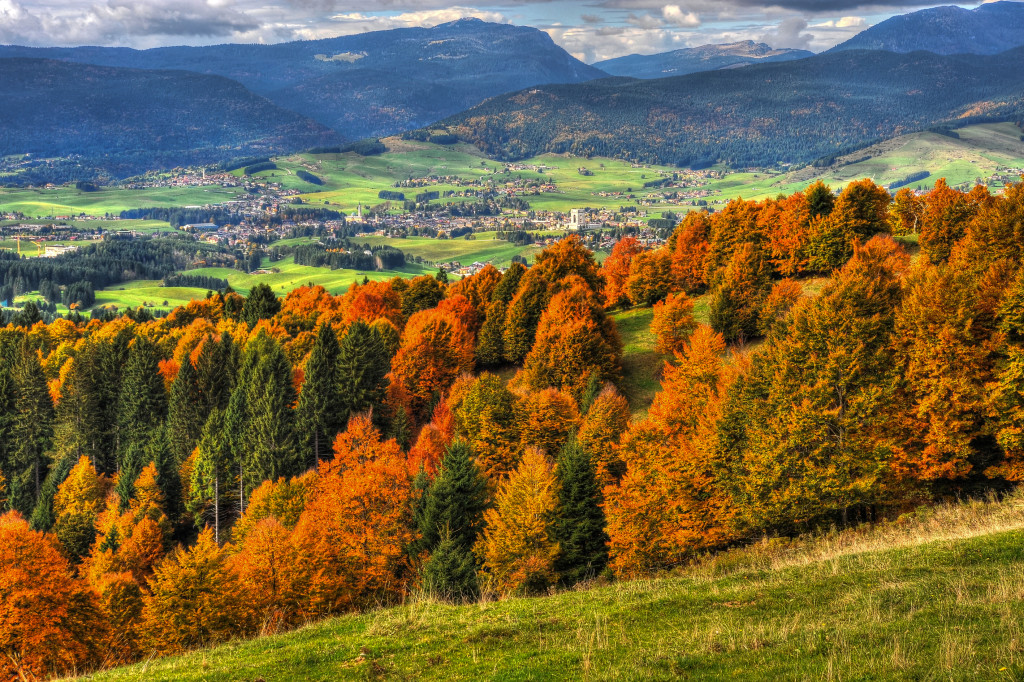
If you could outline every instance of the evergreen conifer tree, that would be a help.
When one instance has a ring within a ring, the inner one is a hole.
[[[380,336],[360,319],[352,323],[340,343],[337,374],[342,408],[340,416],[343,424],[352,415],[378,407],[383,403],[390,364]]]
[[[507,312],[507,304],[499,299],[491,303],[487,308],[486,319],[480,331],[476,353],[478,364],[485,366],[493,366],[501,364],[504,359],[504,331]]]
[[[187,505],[194,515],[198,525],[202,517],[202,511],[211,506],[213,526],[216,540],[220,542],[221,499],[223,494],[227,492],[226,479],[228,474],[227,467],[230,451],[225,426],[223,411],[215,408],[204,426],[198,447],[198,456],[192,474],[191,488],[192,498]]]
[[[241,431],[235,431],[236,441],[233,445],[234,454],[241,459],[244,492],[250,492],[267,479],[275,480],[279,477],[297,475],[299,468],[294,433],[294,416],[292,408],[295,398],[291,367],[279,344],[266,334],[260,333],[247,349],[246,364],[249,370],[241,379],[236,390],[244,392],[245,411]],[[227,421],[229,432],[238,424],[232,424],[231,405]]]
[[[456,441],[449,447],[440,471],[427,491],[421,511],[416,520],[421,536],[420,547],[432,555],[423,568],[424,585],[435,595],[450,600],[472,599],[479,594],[479,588],[476,578],[477,565],[472,550],[483,527],[483,514],[487,506],[487,484],[473,460],[470,448],[463,441]]]
[[[187,459],[196,445],[204,423],[205,415],[196,370],[186,356],[171,386],[170,394],[167,425],[168,429],[169,447],[176,461],[180,463]]]
[[[162,378],[159,372],[159,356],[157,346],[144,337],[139,336],[130,347],[127,364],[124,369],[118,403],[118,438],[119,446],[118,459],[120,475],[117,490],[121,498],[122,508],[126,508],[133,493],[133,484],[148,460],[146,449],[151,444],[154,431],[162,425],[167,406],[167,399]]]
[[[605,517],[601,506],[603,498],[596,480],[594,463],[589,452],[580,445],[576,437],[572,436],[562,449],[558,459],[556,474],[558,480],[559,512],[554,527],[554,534],[561,550],[554,566],[564,582],[571,585],[595,576],[603,571],[608,561],[608,537],[605,531]]]
[[[52,443],[54,411],[45,376],[37,353],[25,347],[13,368],[14,394],[14,416],[10,436],[13,447],[13,473],[11,490],[11,507],[28,517],[38,500],[47,471],[46,457]]]
[[[251,327],[263,319],[270,319],[280,311],[282,305],[267,283],[260,283],[251,289],[249,294],[244,303],[241,318]]]
[[[322,457],[331,452],[331,443],[335,435],[344,428],[346,412],[338,378],[340,348],[334,330],[327,324],[322,324],[305,367],[305,376],[296,412],[296,428],[302,452],[302,460],[316,466]]]

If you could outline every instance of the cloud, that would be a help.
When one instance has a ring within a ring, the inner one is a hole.
[[[662,15],[665,21],[670,24],[681,27],[694,27],[699,26],[701,22],[699,16],[693,12],[684,12],[679,5],[665,5],[662,9]]]
[[[714,14],[722,17],[755,14],[763,15],[767,12],[774,11],[792,12],[797,11],[810,16],[825,16],[853,10],[870,9],[881,12],[895,12],[936,5],[935,0],[738,0],[691,0],[687,5],[687,9],[698,14]],[[664,4],[664,0],[601,0],[597,6],[609,9],[632,10],[658,10]]]
[[[808,23],[804,18],[794,16],[784,19],[778,26],[762,35],[760,40],[774,47],[780,48],[809,49],[814,36],[803,32],[808,28]]]
[[[30,44],[123,44],[135,37],[152,36],[181,37],[227,37],[257,30],[261,24],[246,14],[216,0],[150,0],[143,2],[128,0],[111,0],[61,11],[57,9],[31,10],[13,0],[0,0],[0,42]]]

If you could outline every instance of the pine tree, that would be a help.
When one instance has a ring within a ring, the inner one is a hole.
[[[16,471],[13,455],[15,448],[15,442],[10,438],[13,432],[15,411],[15,389],[12,370],[13,363],[0,352],[0,477],[4,477],[5,489],[3,502],[0,506],[0,514],[7,510],[11,483]]]
[[[11,506],[26,515],[30,514],[39,498],[43,480],[47,473],[47,455],[52,443],[54,411],[45,376],[37,353],[25,347],[13,369],[14,393],[14,418],[10,433],[13,446],[13,468]]]
[[[447,528],[454,543],[466,549],[472,548],[483,526],[483,512],[487,506],[487,491],[486,480],[474,462],[471,450],[464,441],[455,441],[447,450],[439,472],[426,491],[421,513],[416,520],[422,537],[420,546],[430,553],[441,543],[441,530]]]
[[[237,347],[228,332],[223,332],[219,340],[208,338],[203,342],[195,362],[195,374],[200,396],[205,409],[201,416],[206,417],[213,408],[226,409],[234,383],[237,360]]]
[[[203,425],[208,414],[205,410],[196,372],[190,360],[186,356],[171,386],[167,422],[170,447],[174,457],[179,463],[184,462],[192,452],[199,438]]]
[[[476,558],[472,551],[466,549],[453,539],[447,528],[442,531],[441,540],[422,570],[423,587],[431,595],[448,601],[459,602],[471,602],[479,596],[479,587],[477,575],[478,567]]]
[[[297,474],[300,468],[295,442],[293,405],[296,400],[290,365],[279,344],[261,332],[246,352],[255,355],[252,371],[237,388],[244,391],[247,416],[236,455],[242,455],[244,488],[248,492],[259,486],[264,480]]]
[[[50,531],[55,521],[54,500],[60,486],[66,479],[77,461],[69,457],[63,457],[55,461],[44,482],[40,496],[33,511],[29,522],[33,530]]]
[[[282,305],[267,283],[260,283],[251,289],[245,300],[241,315],[242,320],[251,327],[255,326],[260,320],[270,319],[280,311]]]
[[[131,341],[134,337],[133,327],[124,323],[113,332],[110,339],[101,339],[96,350],[96,363],[101,381],[96,381],[97,397],[96,411],[86,417],[94,422],[97,433],[97,442],[94,449],[97,454],[97,470],[105,474],[113,474],[118,468],[117,455],[119,451],[118,426],[119,402],[123,372],[127,364]]]
[[[573,436],[563,447],[558,458],[556,472],[558,483],[559,512],[554,527],[554,537],[560,549],[555,568],[565,583],[571,585],[596,576],[604,570],[608,561],[608,537],[605,531],[605,517],[602,509],[603,497],[595,476],[595,467],[591,456]]]
[[[202,512],[208,505],[212,505],[213,527],[216,541],[220,543],[221,498],[223,493],[227,491],[226,481],[230,450],[224,423],[224,412],[215,408],[204,427],[197,450],[198,454],[193,472],[190,488],[193,497],[188,502],[189,509],[194,515],[198,524],[203,516]]]
[[[469,447],[463,441],[456,441],[448,450],[438,474],[426,492],[421,511],[416,520],[421,536],[419,546],[432,555],[423,568],[424,585],[432,594],[449,600],[460,601],[474,598],[480,593],[476,578],[477,565],[472,550],[483,527],[483,513],[487,506],[487,483],[474,463]]]
[[[151,460],[146,457],[146,446],[151,443],[154,431],[162,425],[167,408],[167,398],[162,378],[159,372],[159,356],[157,347],[145,337],[139,335],[130,347],[127,364],[124,370],[118,404],[119,477],[117,489],[125,509],[133,493],[131,487],[146,462]]]
[[[296,429],[299,436],[304,461],[309,461],[314,467],[328,451],[333,438],[344,426],[346,415],[338,374],[340,349],[334,330],[327,324],[321,324],[316,340],[305,365],[304,380],[296,412]]]
[[[488,367],[499,365],[504,361],[504,327],[507,314],[507,304],[499,300],[491,303],[487,308],[486,319],[479,333],[476,354],[478,364]]]
[[[357,320],[351,324],[340,343],[337,362],[337,375],[339,399],[341,406],[338,416],[341,424],[345,424],[351,415],[379,408],[383,404],[390,365],[389,358],[381,336],[363,321]],[[375,415],[375,423],[379,424],[383,414]]]

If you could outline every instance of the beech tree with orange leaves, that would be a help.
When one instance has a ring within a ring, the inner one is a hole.
[[[625,466],[618,452],[618,445],[622,435],[627,432],[631,417],[628,401],[612,384],[606,384],[593,401],[583,420],[578,433],[578,439],[581,446],[594,457],[595,475],[600,487],[603,488],[616,482],[620,479],[625,470]]]
[[[407,550],[415,538],[412,519],[413,489],[406,459],[395,439],[384,441],[369,419],[361,415],[352,418],[346,431],[338,435],[334,445],[335,459],[323,463],[312,494],[292,535],[296,556],[294,568],[296,593],[303,595],[299,608],[302,616],[321,616],[395,600],[402,595],[411,576]]]
[[[711,221],[709,215],[704,211],[688,213],[669,238],[666,248],[671,251],[671,266],[673,280],[681,287],[684,292],[692,294],[702,292],[708,283],[705,276],[707,259],[710,245],[708,240],[711,232]]]
[[[592,372],[597,372],[603,380],[614,381],[620,377],[621,343],[613,320],[606,316],[600,301],[582,278],[570,278],[564,282],[565,289],[553,297],[538,324],[536,340],[526,360],[524,370],[526,383],[534,389],[563,388],[577,395],[581,395]]]
[[[696,551],[721,544],[732,536],[733,505],[713,473],[717,458],[716,423],[720,417],[724,398],[733,378],[720,357],[725,347],[724,338],[706,326],[700,326],[677,356],[678,364],[665,366],[662,391],[657,394],[647,419],[629,429],[618,450],[626,466],[620,481],[605,488],[606,510],[613,569],[621,576],[634,576],[679,564]]]
[[[76,674],[99,662],[102,643],[106,633],[106,625],[100,618],[95,597],[82,581],[74,577],[71,568],[51,538],[31,529],[16,511],[0,515],[0,674],[5,679],[31,679]]]
[[[609,308],[620,306],[628,303],[630,299],[626,284],[630,274],[630,267],[634,258],[644,251],[643,246],[633,237],[624,237],[617,242],[610,253],[601,266],[601,272],[605,280],[604,296],[606,304]]]
[[[459,375],[472,369],[474,360],[474,342],[472,334],[459,319],[451,315],[432,310],[426,310],[415,314],[410,318],[402,335],[402,344],[392,362],[391,381],[404,389],[408,408],[417,422],[425,422],[434,403]]]
[[[693,316],[694,305],[691,299],[684,293],[670,294],[665,300],[654,303],[651,330],[656,338],[658,352],[669,354],[681,351],[690,335],[697,326]]]

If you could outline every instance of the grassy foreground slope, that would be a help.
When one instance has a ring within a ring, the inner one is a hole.
[[[403,606],[339,618],[289,633],[145,663],[88,677],[93,680],[267,680],[398,679],[517,680],[521,679],[968,680],[1020,680],[1024,672],[1024,495],[1016,494],[1000,502],[973,502],[930,509],[869,529],[857,529],[801,540],[773,540],[717,556],[671,578],[619,583],[540,598],[516,599],[455,607],[415,598]]]

